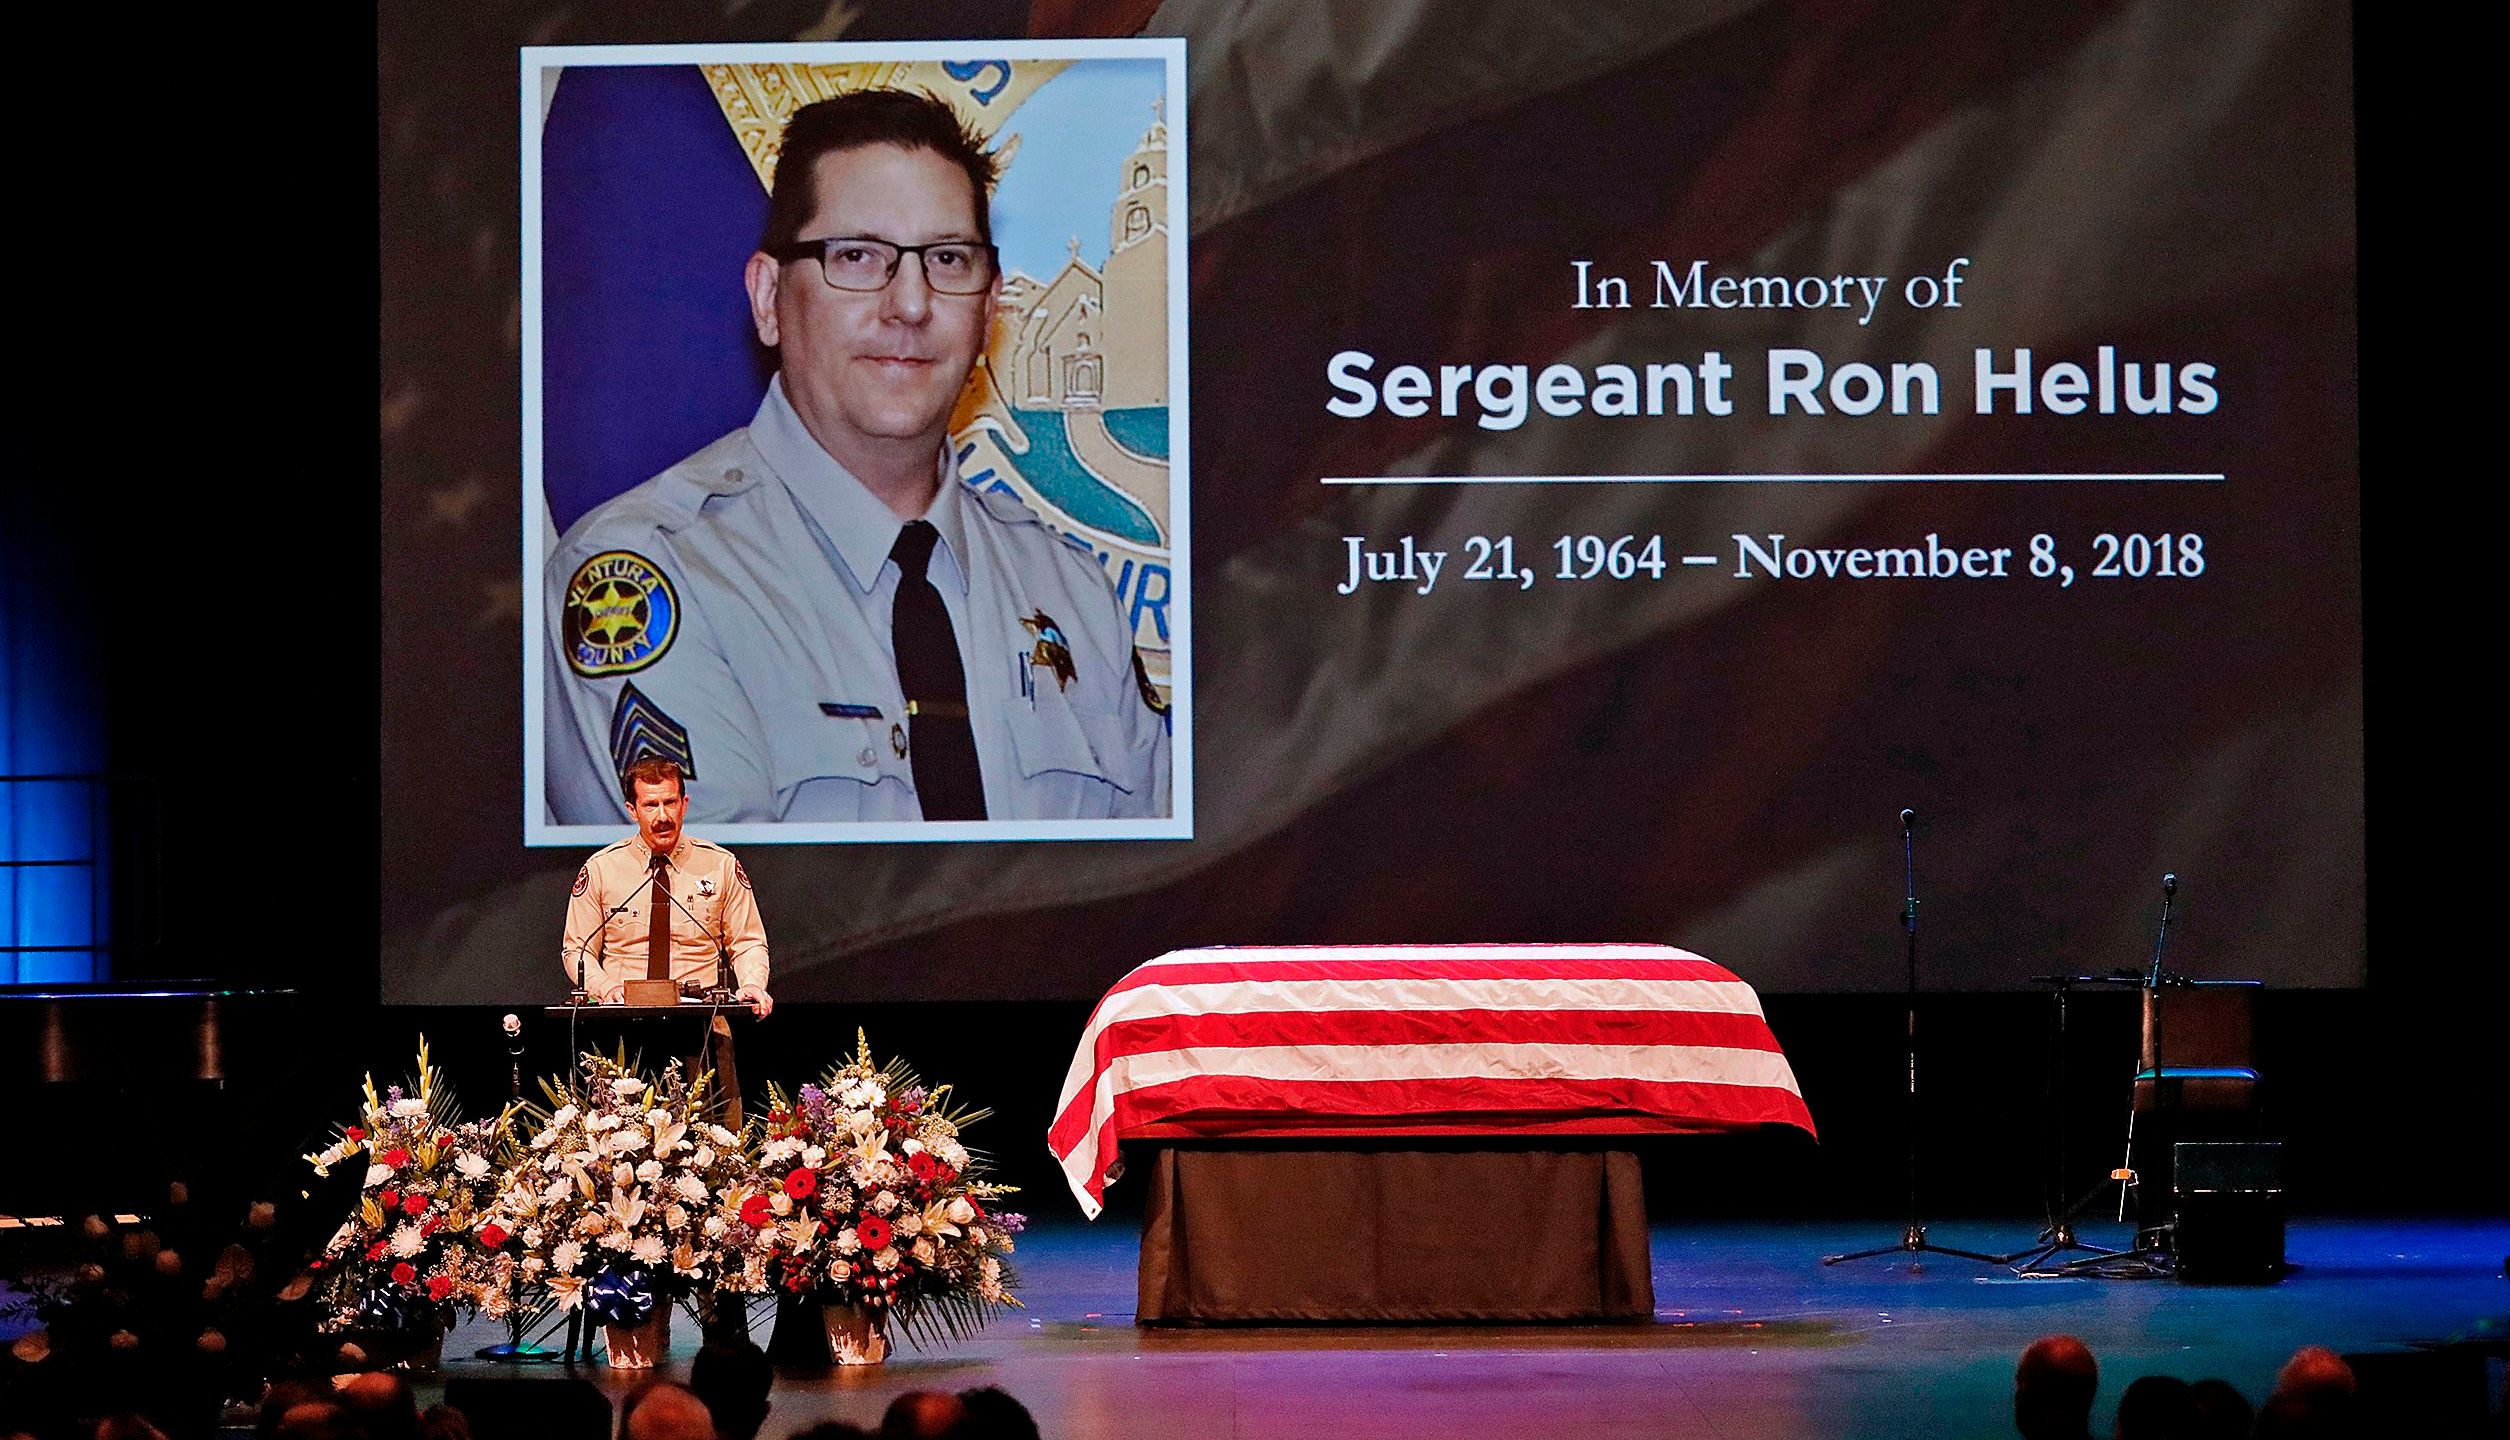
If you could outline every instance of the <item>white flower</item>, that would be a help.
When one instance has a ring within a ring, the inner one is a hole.
[[[548,1134],[562,1129],[576,1119],[581,1113],[578,1107],[572,1102],[564,1105],[550,1117]]]
[[[950,1198],[945,1208],[946,1218],[954,1224],[965,1225],[975,1218],[975,1206],[966,1198],[962,1196]]]
[[[937,1159],[954,1170],[963,1170],[967,1167],[968,1156],[966,1150],[954,1141],[943,1141],[932,1147]]]
[[[684,1200],[692,1203],[701,1202],[706,1199],[709,1192],[703,1181],[694,1175],[682,1174],[673,1181],[672,1189]]]
[[[688,1213],[685,1208],[675,1202],[667,1205],[663,1213],[665,1228],[670,1231],[681,1231],[687,1227]]]
[[[597,1115],[588,1120],[585,1127],[587,1131],[596,1134],[619,1128],[623,1123],[621,1119],[614,1115]]]
[[[395,1169],[391,1166],[377,1162],[369,1165],[362,1185],[362,1189],[373,1189],[392,1176]]]
[[[634,1175],[641,1181],[650,1183],[659,1179],[665,1169],[659,1160],[649,1159],[635,1168]]]
[[[394,1229],[389,1241],[391,1253],[403,1259],[414,1257],[424,1249],[426,1241],[417,1225],[405,1222]]]
[[[911,1137],[901,1141],[900,1148],[903,1154],[910,1156],[919,1153],[925,1148],[921,1141]]]
[[[669,1155],[684,1147],[688,1128],[686,1124],[658,1111],[653,1113],[650,1120],[653,1137],[654,1152],[659,1155]]]
[[[628,1154],[644,1149],[648,1142],[643,1130],[623,1129],[609,1138],[608,1147],[612,1154]]]
[[[473,1152],[465,1152],[456,1159],[455,1168],[464,1179],[476,1181],[486,1177],[492,1168],[487,1159]]]
[[[800,1151],[800,1142],[789,1137],[780,1137],[768,1142],[761,1151],[761,1162],[770,1165],[782,1166]]]
[[[807,1253],[815,1247],[818,1230],[817,1224],[805,1215],[786,1220],[779,1228],[785,1237],[788,1248],[795,1254]]]
[[[860,1249],[860,1239],[855,1229],[850,1226],[838,1232],[834,1242],[837,1249],[841,1254],[852,1255]]]
[[[700,1145],[692,1158],[692,1162],[696,1168],[703,1170],[713,1166],[717,1157],[715,1152],[710,1146]]]
[[[390,1114],[398,1118],[415,1118],[425,1114],[427,1110],[426,1103],[414,1097],[406,1097],[392,1102],[389,1107]]]
[[[826,1148],[817,1144],[809,1144],[801,1152],[804,1163],[815,1170],[825,1166],[827,1155]]]
[[[921,1234],[924,1228],[922,1216],[910,1208],[898,1214],[894,1227],[897,1233],[911,1237]]]
[[[734,1132],[718,1124],[709,1124],[706,1128],[706,1132],[718,1146],[729,1148],[736,1144],[738,1137]]]
[[[612,1171],[612,1178],[615,1185],[623,1189],[634,1184],[637,1176],[636,1169],[624,1161],[616,1163]]]
[[[911,1251],[919,1263],[929,1266],[933,1264],[938,1254],[934,1241],[928,1236],[916,1239]]]
[[[608,1205],[609,1213],[614,1216],[621,1230],[631,1230],[641,1223],[647,1212],[647,1203],[641,1194],[630,1192],[614,1194]]]
[[[636,1259],[648,1265],[659,1265],[666,1259],[666,1248],[663,1241],[659,1236],[648,1235],[636,1240],[632,1252]]]
[[[788,1195],[779,1192],[770,1197],[770,1206],[773,1213],[779,1216],[791,1215],[795,1204]]]
[[[529,1249],[536,1249],[542,1244],[545,1232],[541,1226],[526,1226],[521,1233],[524,1244]]]
[[[871,1257],[872,1263],[876,1269],[884,1272],[895,1269],[900,1259],[899,1251],[892,1245],[881,1249]]]
[[[721,1239],[730,1227],[725,1218],[720,1215],[711,1215],[704,1224],[704,1234],[710,1239]]]
[[[581,1292],[585,1282],[582,1277],[561,1274],[548,1277],[544,1283],[561,1310],[571,1310],[580,1305],[582,1298]]]
[[[893,1213],[898,1208],[899,1202],[898,1197],[891,1191],[881,1190],[871,1198],[870,1207],[876,1214],[885,1215]]]
[[[966,1232],[970,1242],[979,1247],[983,1247],[986,1243],[986,1232],[980,1227],[970,1226]]]
[[[629,1250],[637,1243],[637,1239],[631,1232],[623,1231],[612,1232],[601,1237],[598,1243],[611,1250],[624,1252]]]
[[[645,1089],[645,1083],[640,1079],[632,1077],[622,1077],[609,1082],[614,1095],[621,1097],[628,1097],[636,1095]]]
[[[545,1203],[555,1204],[564,1200],[575,1188],[573,1178],[562,1176],[550,1183],[542,1193],[541,1197]]]

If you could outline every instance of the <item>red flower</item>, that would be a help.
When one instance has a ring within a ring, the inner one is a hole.
[[[481,1244],[492,1250],[500,1250],[506,1245],[510,1237],[504,1227],[491,1223],[482,1227],[478,1232],[478,1237]]]
[[[770,1199],[764,1195],[752,1195],[743,1201],[739,1214],[741,1221],[755,1229],[765,1229],[772,1225],[774,1218]]]
[[[370,1263],[379,1262],[389,1254],[389,1245],[383,1241],[376,1241],[367,1249],[366,1260]]]
[[[817,1176],[815,1171],[807,1167],[801,1167],[792,1171],[784,1180],[784,1194],[795,1200],[806,1200],[817,1192]]]
[[[934,1178],[940,1167],[928,1152],[919,1151],[908,1158],[908,1168],[915,1177],[921,1180],[930,1180]]]
[[[400,1194],[396,1189],[387,1187],[378,1192],[377,1199],[381,1207],[388,1211],[398,1207],[401,1199]]]
[[[420,1228],[421,1237],[431,1236],[443,1227],[443,1221],[441,1216],[431,1214],[422,1221]]]
[[[876,1251],[889,1246],[893,1238],[892,1226],[885,1220],[876,1216],[868,1216],[859,1221],[856,1228],[858,1237],[865,1250]]]
[[[406,1148],[398,1147],[383,1153],[380,1157],[381,1162],[397,1169],[407,1165],[410,1160],[410,1153]]]
[[[447,1276],[431,1276],[426,1283],[426,1292],[431,1301],[442,1302],[449,1296],[454,1284]]]
[[[405,1214],[411,1217],[416,1217],[425,1213],[429,1203],[426,1196],[416,1193],[412,1193],[405,1196],[402,1203],[402,1208]]]
[[[412,1265],[405,1261],[396,1264],[389,1273],[394,1284],[408,1286],[417,1280],[417,1272]]]
[[[366,1132],[362,1127],[353,1125],[346,1129],[346,1138],[353,1142],[362,1142],[366,1137]]]

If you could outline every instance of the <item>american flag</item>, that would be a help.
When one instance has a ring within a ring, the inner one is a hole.
[[[1704,957],[1660,944],[1209,948],[1175,951],[1134,969],[1106,994],[1087,1025],[1061,1091],[1048,1143],[1086,1215],[1100,1214],[1120,1141],[1163,1138],[1694,1133],[1786,1124],[1813,1133],[1813,1120],[1752,987]]]

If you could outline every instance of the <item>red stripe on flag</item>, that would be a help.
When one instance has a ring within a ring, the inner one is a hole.
[[[1374,1122],[1387,1133],[1408,1133],[1416,1119],[1438,1124],[1487,1123],[1486,1133],[1507,1129],[1506,1117],[1638,1116],[1700,1132],[1778,1124],[1814,1131],[1811,1115],[1799,1096],[1778,1087],[1628,1079],[1560,1080],[1466,1078],[1285,1082],[1267,1078],[1209,1075],[1124,1092],[1115,1097],[1113,1125],[1123,1135],[1150,1123],[1209,1123],[1217,1134],[1241,1133],[1249,1126],[1296,1124],[1296,1117],[1323,1116]],[[1113,1152],[1101,1150],[1102,1166]]]

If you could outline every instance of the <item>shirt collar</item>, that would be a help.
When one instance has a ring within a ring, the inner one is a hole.
[[[779,375],[772,379],[749,428],[751,441],[841,558],[847,578],[860,593],[871,593],[905,523],[813,439],[788,400]],[[933,524],[941,537],[929,575],[950,581],[962,596],[967,593],[961,488],[954,456],[946,442],[936,460],[940,475],[935,499],[923,518]]]

